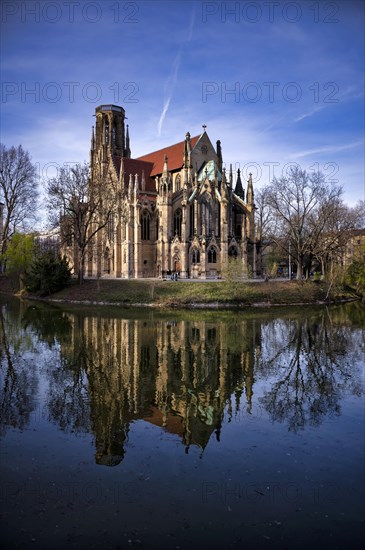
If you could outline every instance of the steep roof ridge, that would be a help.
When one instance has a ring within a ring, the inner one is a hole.
[[[169,170],[175,170],[181,167],[183,163],[184,147],[185,140],[166,147],[147,154],[139,157],[135,160],[139,160],[153,163],[153,168],[151,172],[151,176],[154,176],[163,172],[164,157],[168,156],[168,162]],[[191,138],[190,139],[192,149],[193,149],[201,136],[199,135]]]

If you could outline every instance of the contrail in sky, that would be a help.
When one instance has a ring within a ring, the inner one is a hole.
[[[173,62],[170,74],[165,84],[164,93],[164,102],[162,112],[159,119],[158,124],[158,136],[161,136],[162,126],[170,105],[173,94],[174,88],[177,81],[181,60],[181,56],[183,47],[191,41],[193,34],[193,30],[195,18],[195,7],[194,7],[191,15],[189,28],[186,40],[183,41]]]

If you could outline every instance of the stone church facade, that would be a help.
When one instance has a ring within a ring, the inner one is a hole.
[[[212,279],[221,277],[230,257],[237,257],[246,270],[256,273],[256,252],[254,210],[254,195],[251,174],[244,191],[239,170],[234,186],[232,166],[227,176],[223,163],[221,144],[219,140],[214,148],[204,127],[201,135],[192,137],[187,132],[184,141],[134,159],[131,155],[129,131],[125,124],[125,112],[122,107],[114,105],[102,105],[96,108],[96,123],[92,130],[90,158],[91,171],[102,172],[103,182],[111,179],[119,185],[122,204],[116,205],[115,212],[108,226],[98,237],[100,253],[96,256],[91,249],[85,265],[85,276],[105,276],[123,278],[165,277],[177,272],[180,278]]]

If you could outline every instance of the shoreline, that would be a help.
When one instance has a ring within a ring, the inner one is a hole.
[[[319,306],[357,301],[361,301],[362,297],[357,295],[350,289],[334,288],[326,283],[318,283],[310,281],[292,281],[272,280],[268,282],[230,282],[225,281],[200,282],[198,287],[195,282],[182,284],[153,280],[87,280],[81,286],[74,281],[61,291],[48,296],[40,296],[16,290],[4,280],[0,287],[0,294],[17,297],[22,300],[36,301],[59,305],[115,307],[126,309],[137,308],[141,309],[224,310],[261,309],[283,307]]]
[[[283,307],[305,307],[331,305],[361,301],[361,297],[351,297],[339,299],[325,300],[319,300],[311,302],[256,302],[252,303],[236,302],[213,302],[167,303],[143,303],[137,302],[133,303],[119,302],[112,302],[92,300],[80,300],[58,299],[43,297],[39,297],[32,295],[22,295],[18,293],[13,294],[0,291],[0,295],[11,296],[26,301],[33,301],[59,305],[86,306],[116,307],[130,310],[134,308],[143,309],[155,309],[165,310],[169,309],[194,310],[238,310],[254,308],[257,309],[265,309]]]

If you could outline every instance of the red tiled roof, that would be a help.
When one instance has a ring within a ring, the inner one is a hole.
[[[146,191],[155,191],[155,183],[151,175],[151,171],[153,166],[152,162],[147,162],[142,160],[127,158],[123,157],[123,163],[125,174],[124,182],[126,186],[128,186],[130,173],[132,174],[134,183],[134,178],[137,173],[138,174],[139,182],[141,186],[142,175],[143,170],[144,174],[146,183]],[[118,177],[120,173],[121,159],[120,157],[114,157],[114,162],[118,175]]]
[[[178,143],[140,157],[136,160],[152,163],[153,167],[150,175],[153,177],[163,172],[164,158],[166,154],[168,158],[168,165],[169,171],[173,171],[182,167],[183,163],[184,146],[185,140]],[[200,136],[195,136],[190,138],[191,148],[194,148]]]
[[[150,423],[160,427],[163,427],[167,432],[178,435],[182,437],[184,433],[184,428],[183,421],[182,417],[175,415],[171,413],[167,413],[165,423],[162,412],[156,407],[152,407],[149,415],[144,417],[143,420],[150,422]]]

